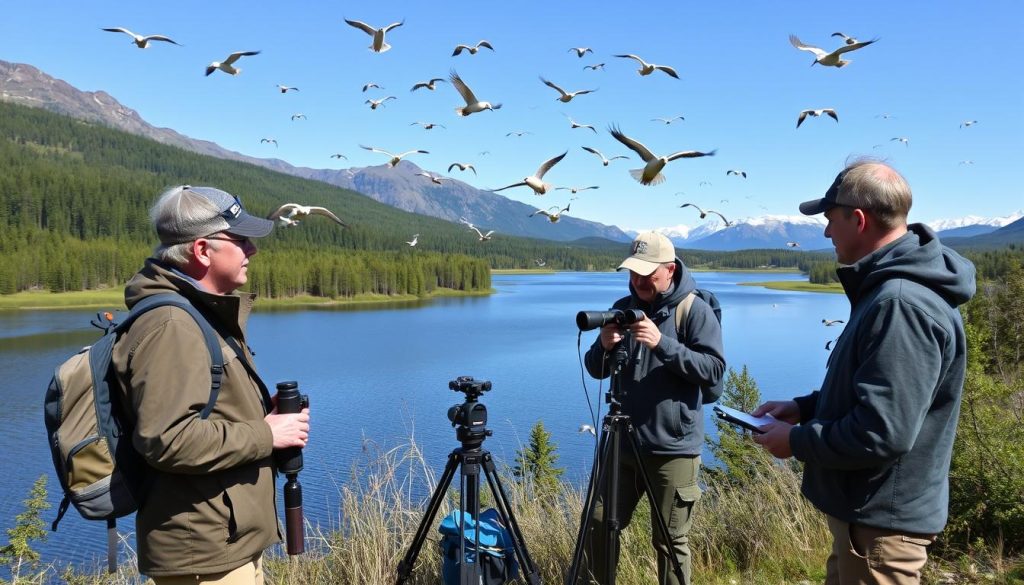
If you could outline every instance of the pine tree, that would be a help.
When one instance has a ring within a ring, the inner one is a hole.
[[[560,477],[565,470],[555,466],[559,456],[556,453],[557,446],[551,442],[551,435],[544,427],[543,420],[538,420],[531,429],[529,445],[520,450],[515,459],[517,464],[513,470],[513,475],[528,484],[532,484],[535,496],[543,498],[548,498],[558,494],[560,487]]]
[[[757,465],[770,460],[770,456],[750,439],[750,431],[741,430],[721,420],[716,420],[718,431],[718,439],[716,443],[708,437],[704,438],[714,456],[722,465],[722,469],[710,469],[709,473],[723,474],[728,481],[737,485],[742,485],[754,477]],[[730,368],[727,375],[722,396],[720,400],[723,405],[746,412],[752,412],[761,402],[760,393],[755,380],[750,375],[745,364],[740,374]]]
[[[47,492],[46,488],[47,476],[42,474],[35,482],[27,499],[23,501],[26,510],[15,517],[15,525],[6,531],[9,538],[8,544],[0,548],[0,566],[9,567],[12,583],[17,583],[22,569],[26,567],[33,568],[37,565],[40,558],[39,553],[32,548],[31,541],[38,540],[45,540],[47,533],[45,529],[45,524],[40,515],[42,511],[50,508],[47,498]]]

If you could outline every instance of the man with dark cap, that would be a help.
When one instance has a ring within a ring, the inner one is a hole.
[[[640,309],[646,318],[624,328],[614,324],[605,325],[584,358],[587,370],[595,379],[610,377],[614,365],[613,352],[624,342],[630,359],[619,375],[623,413],[630,416],[641,446],[640,462],[635,459],[627,437],[621,439],[617,508],[620,528],[625,530],[644,491],[641,464],[652,485],[655,500],[650,502],[652,516],[659,513],[669,529],[671,541],[666,544],[652,519],[652,540],[658,554],[659,583],[673,585],[684,585],[691,582],[691,561],[688,536],[693,520],[693,507],[701,493],[698,480],[704,437],[703,404],[718,400],[725,364],[720,323],[711,306],[695,293],[696,283],[681,260],[676,257],[672,242],[665,235],[652,231],[639,234],[631,245],[631,254],[617,269],[629,271],[629,295],[614,302],[613,310]],[[592,579],[602,584],[612,581],[606,570],[609,554],[618,555],[618,549],[607,551],[607,525],[604,516],[606,486],[598,486],[599,495],[587,540],[587,563]],[[684,583],[679,582],[672,570],[669,554],[674,555],[683,569]]]
[[[975,266],[939,242],[934,232],[922,224],[906,224],[912,198],[909,186],[901,175],[885,163],[861,158],[840,172],[824,197],[799,205],[804,215],[824,214],[827,221],[824,235],[832,240],[840,266],[837,274],[851,305],[850,317],[833,350],[820,391],[788,401],[769,401],[755,409],[754,416],[771,415],[780,420],[763,427],[753,439],[778,458],[794,457],[804,463],[802,492],[826,517],[834,540],[825,578],[828,585],[917,584],[931,544],[946,523],[948,511],[948,475],[966,368],[966,337],[958,308],[975,293]]]
[[[236,197],[217,188],[183,186],[164,191],[150,212],[161,244],[126,286],[125,299],[129,309],[151,295],[176,292],[203,315],[215,331],[226,363],[213,365],[200,325],[181,307],[160,306],[141,314],[115,345],[113,359],[126,418],[132,423],[131,442],[149,466],[151,483],[136,516],[138,570],[159,585],[187,583],[263,584],[262,555],[265,548],[279,540],[272,450],[307,445],[310,413],[278,414],[264,383],[259,379],[246,338],[246,323],[255,295],[233,292],[247,282],[247,267],[256,250],[254,239],[271,233],[273,222],[249,215]],[[209,413],[202,412],[211,398],[212,372],[220,369],[221,385]]]

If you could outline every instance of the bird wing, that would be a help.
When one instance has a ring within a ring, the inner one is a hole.
[[[230,65],[237,61],[240,58],[244,56],[252,56],[256,55],[260,53],[260,51],[240,51],[231,54],[223,63],[225,65]]]
[[[730,225],[729,219],[728,221],[720,212],[713,210],[708,209],[706,213],[710,214],[714,213],[713,214],[717,215],[725,222],[726,226]]]
[[[144,40],[169,42],[170,43],[181,46],[181,45],[170,38],[166,36],[162,35],[150,35],[146,37],[145,36]]]
[[[596,186],[591,186],[585,187],[581,189],[578,189],[578,191],[594,189],[599,189],[599,186],[598,186],[594,185]]]
[[[864,41],[851,44],[844,45],[832,52],[837,55],[838,55],[865,47],[877,41],[877,38],[868,41]]]
[[[387,151],[373,147],[361,145],[358,145],[362,148],[367,150],[384,154],[390,157],[394,157],[395,155]]]
[[[845,34],[841,32],[834,32],[829,36],[834,37],[838,36],[846,40],[848,40],[852,37],[850,37]]]
[[[331,158],[336,158],[348,160],[346,155],[341,154],[333,154],[332,153]]]
[[[695,209],[702,214],[706,213],[697,205],[692,203],[685,203],[681,205],[680,204],[680,208],[691,207],[695,208]]]
[[[448,173],[449,171],[450,173],[453,168],[457,167],[462,171],[466,170],[464,166],[458,163],[452,163],[448,168]]]
[[[420,150],[418,149],[416,150],[412,150],[404,152],[398,155],[397,154],[398,158],[402,158],[406,156],[414,153],[429,154],[429,152],[424,150]]]
[[[709,152],[704,152],[692,150],[687,151],[680,151],[672,154],[666,157],[667,161],[672,161],[681,158],[694,158],[706,156],[714,156],[718,150],[713,150]]]
[[[286,214],[299,207],[299,205],[294,203],[287,203],[282,205],[275,210],[267,216],[267,219],[273,220],[278,218]]]
[[[565,157],[567,153],[567,151],[560,155],[552,158],[542,164],[538,169],[535,175],[540,180],[548,171]]]
[[[114,28],[102,28],[102,30],[110,32],[119,32],[127,34],[134,38],[139,35],[137,35],[131,31],[125,28],[119,27]]]
[[[628,159],[628,157],[623,155],[617,155],[606,160],[612,161],[618,159]]]
[[[597,91],[596,89],[588,89],[586,90],[579,90],[574,92],[573,91],[571,95],[575,96],[578,95],[582,95],[590,93]]]
[[[813,46],[804,44],[799,38],[791,34],[789,37],[790,42],[795,48],[806,51],[812,52],[816,57],[820,58],[826,56],[827,52],[820,48]]]
[[[487,238],[491,236],[495,231],[496,230],[489,230],[485,235],[484,233],[482,237]],[[478,232],[479,234],[479,229]]]
[[[591,153],[597,156],[603,160],[605,160],[605,158],[601,152],[594,148],[585,146],[581,146],[582,149]]]
[[[480,238],[484,237],[480,230],[478,228],[471,224],[467,224],[469,228],[477,233]]]
[[[453,69],[450,74],[450,80],[468,106],[469,105],[479,102],[478,98],[475,95],[472,90],[468,87]]]
[[[332,212],[324,207],[313,206],[309,208],[310,214],[315,214],[322,215],[328,217],[344,227],[347,227],[347,224],[346,224]]]
[[[810,113],[812,111],[808,110],[804,110],[800,112],[796,126],[798,129],[800,126],[806,118]]]
[[[822,112],[823,113],[831,117],[836,121],[838,122],[839,121],[838,116],[835,110],[833,109],[823,109]]]
[[[479,49],[481,47],[485,47],[493,51],[494,49],[492,45],[487,41],[486,40],[482,40],[477,43],[476,47]]]
[[[384,98],[379,101],[382,102],[386,101],[390,99],[398,99],[394,96],[388,96]]]
[[[385,33],[404,24],[404,19],[403,21],[390,24],[383,28],[383,32]]]
[[[458,44],[455,48],[452,54],[452,56],[456,56],[460,54],[463,50],[469,50],[470,48],[469,46],[462,44]]]
[[[664,72],[674,78],[679,79],[679,76],[675,69],[669,66],[660,65],[656,65],[654,69],[660,70]]]
[[[376,34],[376,29],[365,23],[360,21],[354,20],[344,19],[345,22],[350,25],[363,31],[367,34],[372,36]]]
[[[569,95],[561,88],[555,84],[547,80],[540,76],[540,80],[547,86],[552,88],[559,92],[563,97]]]
[[[630,138],[622,133],[618,127],[612,126],[609,130],[612,136],[617,140],[635,152],[646,162],[657,158],[647,147],[635,140]]]
[[[497,189],[490,190],[493,192],[496,192],[511,188],[517,187],[520,186],[524,186],[527,184],[524,182],[520,182],[513,184]]]
[[[612,56],[623,58],[628,58],[633,59],[640,63],[643,67],[648,65],[643,59],[636,55],[632,54],[620,54],[618,55],[614,55]]]

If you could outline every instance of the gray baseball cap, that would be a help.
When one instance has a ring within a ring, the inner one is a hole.
[[[631,245],[631,256],[624,260],[616,270],[628,269],[642,276],[647,276],[654,272],[661,264],[671,262],[675,260],[674,246],[669,238],[662,234],[654,231],[650,231],[638,234]]]
[[[849,206],[858,207],[855,202],[845,200],[840,194],[840,187],[848,171],[843,169],[836,177],[833,183],[822,198],[804,202],[800,204],[799,209],[802,214],[807,215],[814,215],[822,213],[833,207],[842,205]]]
[[[164,213],[154,221],[161,244],[170,245],[187,242],[220,232],[224,232],[243,237],[263,237],[269,234],[275,225],[273,221],[253,216],[246,212],[238,198],[222,190],[211,187],[185,185],[171,190],[166,196],[172,200],[168,202],[168,208],[187,209],[197,207],[186,203],[188,199],[202,198],[211,203],[218,212],[207,217],[188,217],[183,214],[173,213]]]

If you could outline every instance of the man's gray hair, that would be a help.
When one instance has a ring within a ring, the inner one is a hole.
[[[187,186],[176,186],[164,191],[150,210],[150,219],[154,226],[161,225],[188,225],[205,221],[221,212],[208,198],[198,195],[187,189]],[[175,244],[159,244],[154,250],[153,257],[157,260],[180,269],[185,268],[192,259],[192,244],[194,240]]]
[[[846,206],[860,208],[872,214],[885,229],[891,230],[906,224],[907,217],[912,204],[912,193],[909,184],[895,169],[879,159],[868,157],[858,158],[847,164],[845,177],[839,188],[839,197]]]

